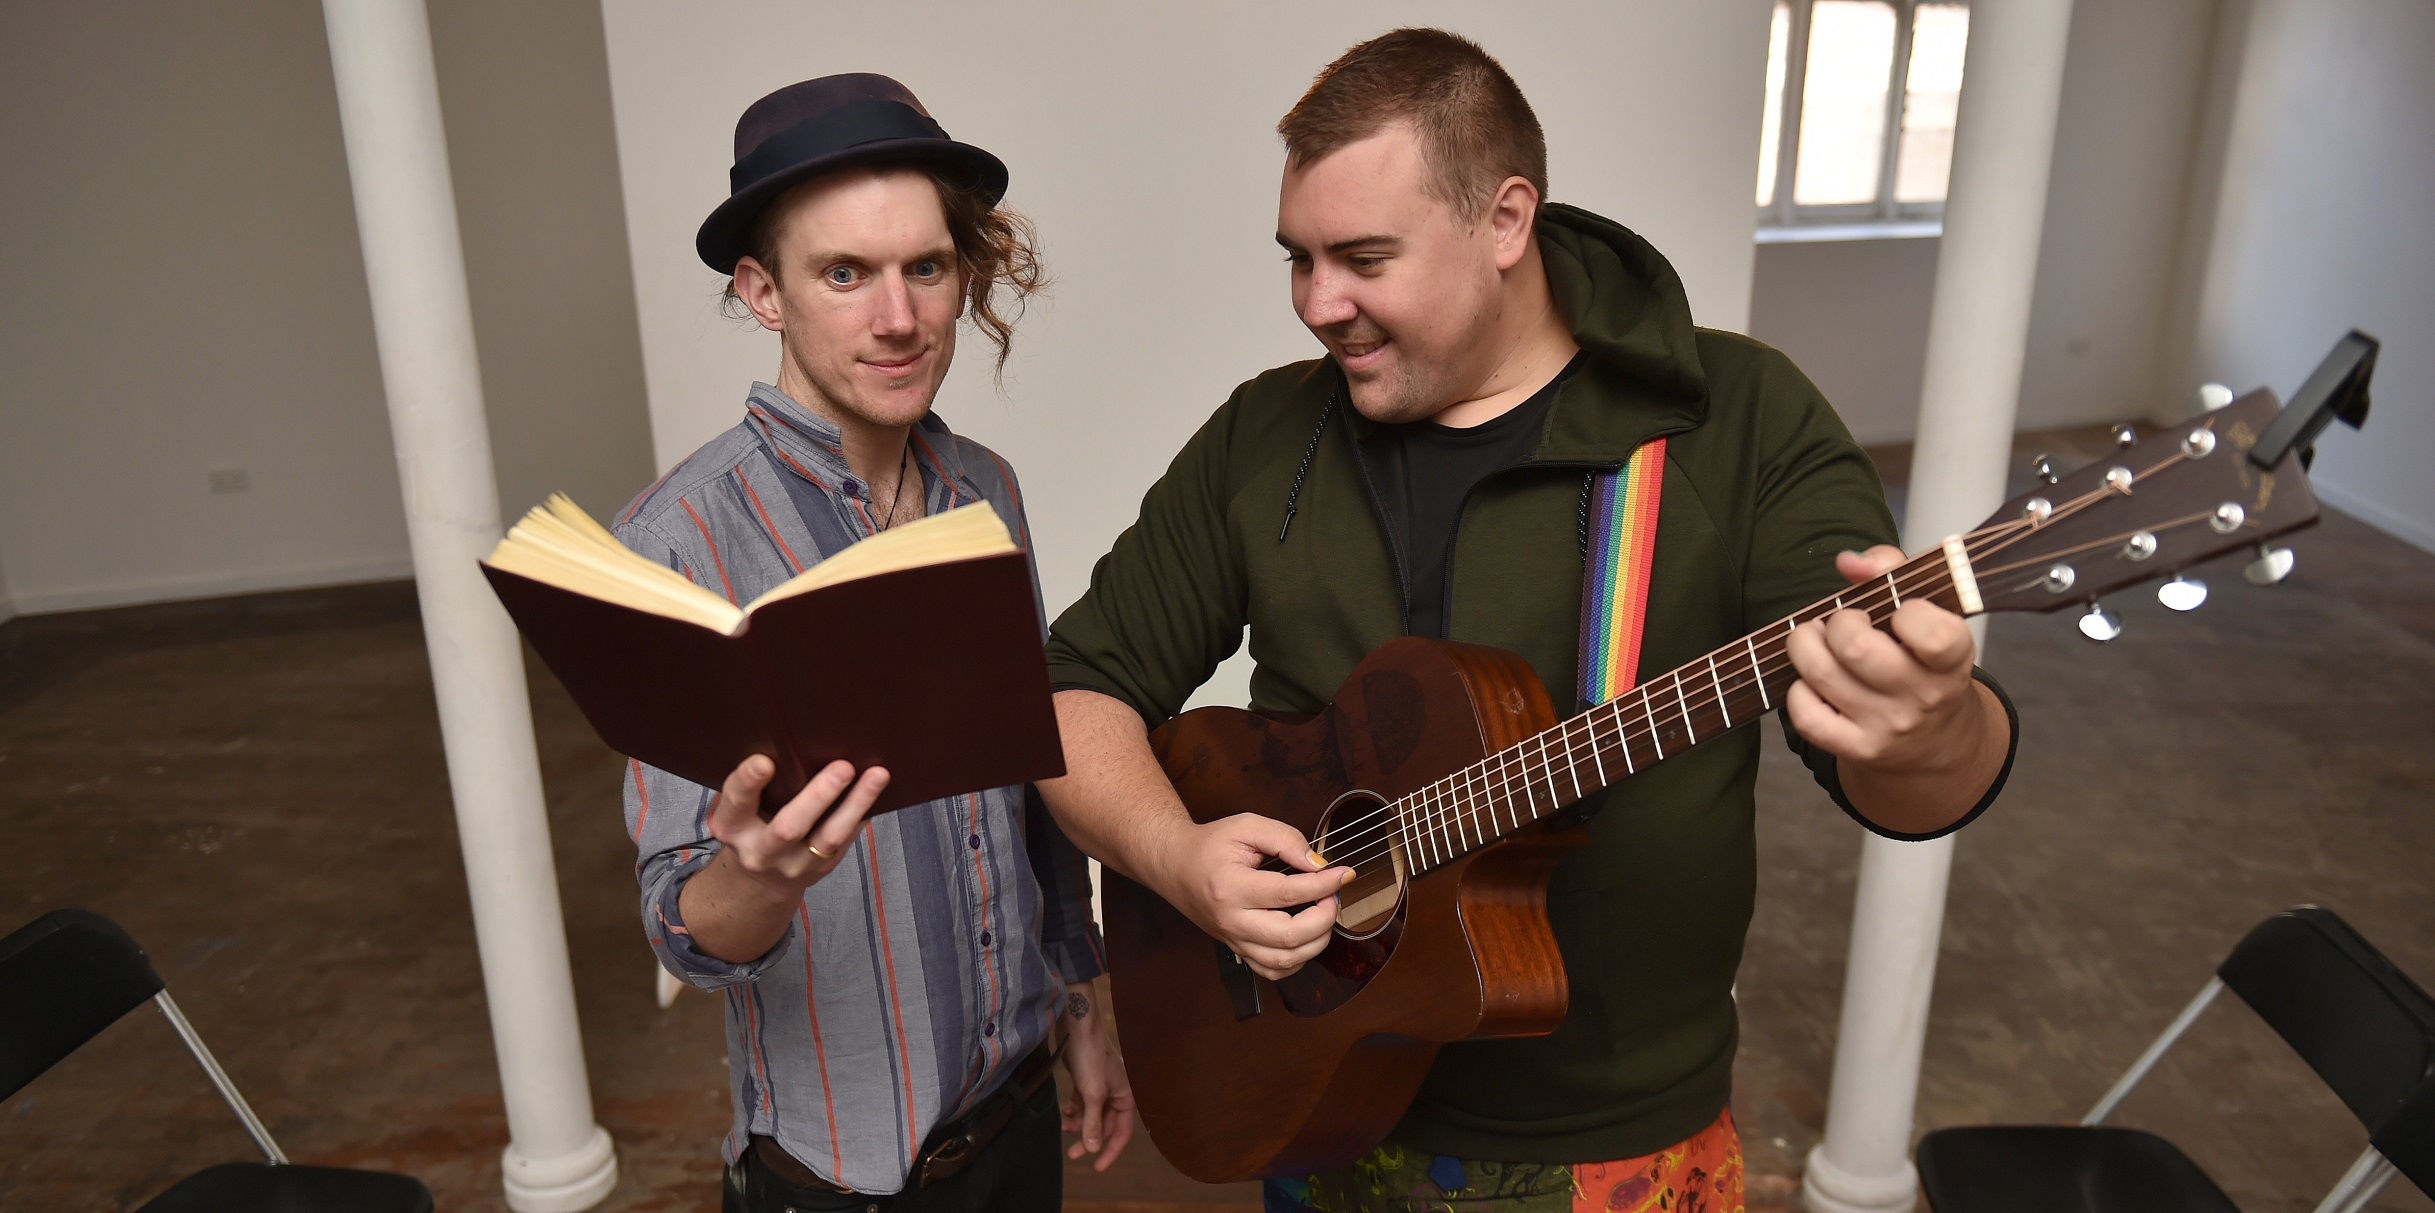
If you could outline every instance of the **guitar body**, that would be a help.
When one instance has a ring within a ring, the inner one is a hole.
[[[1154,1143],[1178,1170],[1207,1183],[1306,1173],[1346,1164],[1382,1140],[1407,1109],[1442,1044],[1471,1038],[1538,1035],[1554,1030],[1567,1010],[1567,978],[1546,917],[1546,883],[1557,861],[1586,839],[1582,831],[1536,824],[1406,882],[1400,852],[1371,810],[1552,726],[1556,717],[1538,677],[1517,655],[1489,648],[1403,637],[1378,648],[1353,671],[1330,706],[1311,718],[1288,722],[1219,707],[1179,715],[1152,735],[1153,751],[1197,822],[1254,812],[1295,826],[1334,862],[1361,861],[1326,952],[1281,984],[1262,979],[1155,894],[1111,871],[1104,880],[1112,986],[1139,1110]]]

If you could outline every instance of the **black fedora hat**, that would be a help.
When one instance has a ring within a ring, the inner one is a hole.
[[[791,187],[814,176],[852,166],[885,161],[917,162],[948,171],[994,202],[1003,197],[1009,180],[1004,164],[985,150],[952,139],[905,86],[882,74],[854,73],[822,77],[783,88],[756,101],[737,121],[730,197],[710,214],[697,233],[696,252],[713,270],[731,274],[737,262],[752,251],[745,244],[752,224],[766,206]]]

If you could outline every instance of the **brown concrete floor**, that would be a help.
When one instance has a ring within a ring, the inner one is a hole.
[[[497,1209],[504,1127],[423,651],[409,588],[381,585],[17,620],[0,626],[0,825],[19,847],[0,879],[0,931],[61,904],[101,909],[129,927],[288,1151],[300,1160],[397,1168],[425,1177],[448,1210]],[[2435,560],[2340,516],[2302,539],[2294,583],[2266,592],[2214,569],[2215,602],[2176,618],[2139,593],[2118,601],[2131,631],[2103,649],[2080,640],[2062,615],[1996,619],[1988,659],[2023,709],[2023,752],[2007,797],[1960,842],[1919,1109],[1920,1126],[2074,1118],[2198,986],[2238,934],[2275,908],[2307,900],[2334,906],[2425,985],[2435,976]],[[715,1209],[713,1145],[727,1118],[717,1005],[696,994],[658,1011],[634,911],[630,847],[615,812],[616,763],[537,666],[535,709],[598,1117],[618,1141],[625,1179],[604,1210]],[[1773,742],[1761,775],[1760,901],[1740,982],[1745,1024],[1735,1103],[1749,1144],[1754,1204],[1786,1204],[1822,1119],[1859,836]],[[0,1209],[127,1210],[190,1170],[249,1154],[246,1140],[157,1016],[141,1011],[0,1107]],[[2254,1017],[2227,999],[2119,1114],[2180,1141],[2252,1213],[2305,1210],[2364,1142],[2356,1125]],[[1072,1172],[1068,1207],[1080,1210],[1256,1209],[1253,1191],[1192,1186],[1139,1142],[1113,1173]],[[2377,1207],[2421,1212],[2435,1206],[2399,1181]]]

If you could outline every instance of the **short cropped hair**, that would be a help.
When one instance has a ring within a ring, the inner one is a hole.
[[[1542,128],[1517,85],[1497,61],[1471,40],[1437,28],[1401,28],[1361,43],[1330,64],[1278,125],[1292,168],[1304,167],[1399,120],[1412,122],[1417,130],[1430,192],[1466,223],[1479,219],[1502,182],[1517,175],[1532,183],[1543,200],[1547,195],[1546,151]]]

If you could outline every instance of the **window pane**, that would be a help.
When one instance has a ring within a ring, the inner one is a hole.
[[[1922,3],[1916,11],[1911,54],[1907,70],[1904,114],[1896,171],[1896,199],[1901,202],[1937,202],[1946,197],[1968,27],[1968,7],[1958,3]]]
[[[1797,204],[1867,203],[1876,199],[1885,128],[1896,19],[1893,6],[1883,0],[1817,0],[1812,9],[1794,197]]]
[[[1774,201],[1778,165],[1790,18],[1788,3],[1778,0],[1774,7],[1766,73],[1766,101],[1764,113],[1756,195],[1757,205],[1764,207]]]

